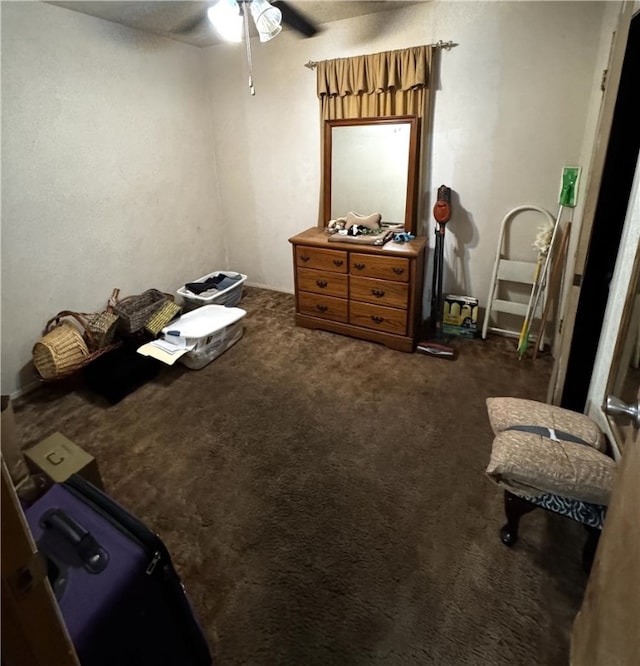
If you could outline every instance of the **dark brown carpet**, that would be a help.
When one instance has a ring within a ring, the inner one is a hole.
[[[503,521],[502,492],[484,476],[492,441],[484,404],[487,396],[507,395],[544,400],[550,369],[549,358],[518,361],[512,340],[461,341],[455,362],[392,351],[371,343],[293,326],[293,296],[249,287],[240,305],[247,310],[244,339],[204,369],[164,368],[160,376],[114,406],[84,389],[48,385],[15,403],[16,415],[25,448],[58,430],[97,457],[107,491],[163,537],[179,570],[220,665],[400,665],[404,664],[546,666],[566,664],[571,626],[587,580],[579,567],[584,530],[569,520],[539,510],[522,518],[521,540],[512,551],[500,543],[497,533]]]

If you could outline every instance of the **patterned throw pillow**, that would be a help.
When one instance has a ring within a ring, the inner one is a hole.
[[[486,404],[490,423],[494,433],[497,434],[515,426],[540,426],[557,430],[573,435],[599,451],[605,452],[607,448],[606,440],[603,433],[595,422],[586,415],[537,401],[507,397],[487,398]]]
[[[486,474],[496,483],[518,494],[533,497],[549,493],[596,504],[607,505],[616,469],[616,463],[605,454],[607,443],[603,433],[594,421],[586,415],[537,401],[507,397],[495,397],[486,400],[490,424],[495,435],[490,461]],[[529,428],[540,432],[526,432]]]
[[[491,480],[507,489],[524,496],[536,496],[549,493],[596,504],[607,505],[616,473],[616,462],[591,446],[558,440],[527,432],[511,430],[498,433],[494,439],[490,460],[486,472]]]

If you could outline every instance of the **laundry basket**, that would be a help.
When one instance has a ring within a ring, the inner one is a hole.
[[[240,301],[242,297],[243,285],[247,278],[244,274],[232,271],[214,271],[193,281],[196,283],[204,283],[209,279],[217,277],[221,275],[237,278],[233,284],[224,289],[220,290],[212,289],[201,294],[196,294],[190,291],[184,286],[178,289],[177,293],[183,300],[189,309],[212,304],[230,307],[236,306]]]
[[[218,305],[207,305],[189,312],[162,329],[163,340],[178,346],[190,348],[190,351],[180,358],[180,362],[191,369],[200,369],[215,359],[237,342],[242,337],[244,330],[242,321],[247,312],[241,308]]]

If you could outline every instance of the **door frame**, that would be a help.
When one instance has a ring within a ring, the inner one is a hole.
[[[547,402],[558,406],[562,399],[573,339],[583,277],[598,203],[608,147],[619,88],[631,21],[638,8],[638,3],[630,0],[625,0],[621,5],[616,29],[613,35],[605,85],[600,107],[594,146],[591,157],[585,194],[585,201],[577,244],[572,278],[566,299],[561,324],[560,338],[555,356],[547,394]]]
[[[636,164],[635,174],[615,268],[610,285],[610,297],[608,301],[585,408],[585,412],[601,427],[610,440],[614,457],[619,460],[621,456],[618,433],[604,413],[603,408],[607,395],[612,392],[622,357],[622,351],[634,307],[640,263],[640,154]]]

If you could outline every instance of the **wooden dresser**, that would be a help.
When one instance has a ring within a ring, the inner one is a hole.
[[[296,305],[296,325],[339,333],[384,344],[388,347],[406,352],[414,352],[422,322],[422,301],[426,244],[426,238],[421,237],[406,243],[389,242],[382,247],[329,241],[329,234],[318,228],[313,227],[289,239],[293,247]]]

